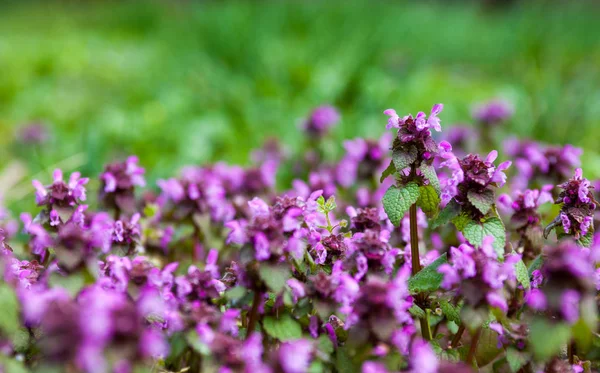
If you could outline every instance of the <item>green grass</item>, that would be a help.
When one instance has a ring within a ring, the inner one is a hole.
[[[376,1],[328,2],[189,2],[168,1],[147,3],[115,2],[30,3],[0,5],[0,148],[0,170],[15,158],[23,160],[28,175],[36,174],[66,160],[66,168],[80,168],[85,175],[97,176],[104,162],[135,152],[148,169],[150,180],[172,175],[181,165],[219,160],[248,164],[247,154],[269,136],[279,137],[291,147],[299,147],[297,124],[313,106],[330,102],[342,109],[343,123],[335,131],[335,139],[381,135],[386,122],[382,110],[392,106],[402,113],[429,109],[433,103],[444,102],[443,125],[469,121],[470,105],[499,95],[514,100],[518,113],[505,132],[553,143],[571,143],[586,148],[586,166],[597,165],[597,145],[600,141],[600,33],[598,4],[579,1],[561,5],[525,2],[521,6],[495,12],[470,2],[445,3]],[[14,128],[36,118],[50,123],[54,140],[37,151],[14,143]],[[599,167],[589,167],[589,176],[600,176]]]

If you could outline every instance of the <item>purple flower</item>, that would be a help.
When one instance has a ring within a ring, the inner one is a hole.
[[[509,102],[502,100],[493,100],[477,106],[473,109],[473,118],[477,121],[483,124],[491,125],[495,125],[500,123],[508,119],[512,116],[514,112],[514,108]]]
[[[410,365],[411,369],[410,372],[415,373],[436,373],[439,365],[436,354],[431,347],[426,341],[420,340],[416,340],[413,344],[411,348],[410,361]]]
[[[477,196],[483,196],[487,194],[493,194],[496,187],[502,187],[506,180],[505,170],[510,167],[511,163],[510,161],[503,162],[496,168],[493,163],[497,157],[498,153],[494,150],[489,153],[484,161],[477,154],[470,154],[460,160],[454,156],[451,152],[445,152],[442,156],[446,161],[439,166],[450,168],[451,176],[442,179],[442,189],[441,198],[443,206],[453,199],[461,206],[463,210],[476,219],[485,215],[478,207],[471,204],[470,194]]]
[[[119,162],[108,164],[105,168],[104,172],[100,175],[101,183],[100,200],[107,206],[131,213],[134,211],[135,205],[134,186],[144,187],[146,184],[144,177],[145,169],[138,165],[139,159],[135,156],[130,156],[123,162]]]
[[[423,112],[419,112],[414,120],[411,114],[402,118],[399,117],[394,109],[388,109],[383,112],[390,117],[387,124],[386,129],[397,128],[399,129],[404,126],[410,126],[414,125],[416,130],[420,132],[429,128],[432,128],[437,131],[441,131],[440,121],[437,116],[443,109],[443,104],[435,104],[432,108],[431,113],[428,120]]]
[[[533,260],[539,253],[542,247],[543,240],[542,239],[543,229],[541,225],[542,218],[537,209],[544,203],[553,201],[550,191],[553,189],[553,185],[545,185],[539,190],[527,190],[515,193],[514,199],[505,194],[498,197],[498,205],[500,209],[507,213],[511,213],[511,222],[520,236],[521,242],[523,246],[523,256],[526,261]]]
[[[509,255],[503,263],[499,262],[496,254],[492,247],[493,237],[489,236],[485,238],[481,250],[476,250],[468,244],[462,244],[457,248],[451,247],[449,262],[441,265],[437,271],[443,274],[442,287],[446,289],[455,289],[464,297],[467,304],[477,307],[487,305],[505,310],[507,309],[507,303],[503,293],[503,288],[508,280],[513,281],[515,277],[514,265],[521,259],[520,255]]]
[[[224,225],[231,230],[227,237],[226,244],[236,244],[240,245],[246,243],[248,239],[245,230],[246,226],[246,222],[243,220],[232,220]]]
[[[50,138],[50,133],[47,125],[43,123],[30,123],[18,129],[17,136],[19,141],[24,144],[34,145],[43,144],[47,142]]]
[[[297,279],[292,278],[287,280],[287,284],[291,290],[294,301],[295,302],[297,302],[299,298],[301,298],[305,296],[306,295],[306,291],[302,282],[298,281]]]
[[[49,247],[53,246],[53,239],[49,234],[40,224],[33,222],[31,215],[27,213],[21,214],[21,219],[24,225],[24,232],[31,236],[29,244],[32,253],[40,256],[42,260],[45,256],[46,250]]]
[[[237,309],[227,309],[223,314],[221,318],[219,328],[221,332],[228,333],[233,336],[238,336],[238,325],[237,325],[241,310]]]
[[[570,145],[561,146],[550,146],[526,140],[522,141],[514,139],[508,139],[504,145],[505,150],[508,155],[514,158],[517,171],[517,175],[513,178],[514,188],[522,190],[528,188],[530,185],[557,184],[567,179],[571,175],[575,168],[581,165],[580,157],[583,151]]]
[[[369,361],[367,361],[363,363],[362,368],[362,373],[389,373],[385,365],[386,364]]]
[[[567,290],[562,294],[561,299],[561,311],[564,318],[568,323],[573,324],[579,319],[579,303],[581,299],[580,295],[577,291],[573,290]]]
[[[66,208],[75,206],[81,201],[86,201],[86,191],[84,185],[88,184],[89,178],[80,178],[80,173],[76,172],[72,173],[67,184],[63,179],[63,174],[60,169],[56,169],[53,174],[53,183],[49,185],[45,186],[37,180],[31,181],[36,191],[36,202],[38,206],[46,206],[50,209],[56,208]]]
[[[260,373],[267,372],[262,361],[263,347],[261,334],[255,332],[250,335],[246,340],[244,344],[241,349],[241,356],[245,362],[246,368],[246,372],[256,372]]]
[[[590,251],[579,248],[573,241],[564,240],[553,246],[544,247],[544,262],[540,271],[543,277],[543,284],[539,287],[539,291],[543,292],[543,301],[541,295],[535,294],[541,300],[533,299],[527,303],[533,308],[537,309],[542,308],[555,317],[573,324],[579,317],[579,304],[581,308],[595,297],[595,265],[590,259]]]
[[[570,234],[577,239],[581,238],[589,232],[593,222],[593,217],[597,204],[590,190],[592,187],[587,179],[583,178],[581,169],[577,169],[574,177],[559,186],[562,190],[555,203],[562,204],[561,211],[559,215],[560,222],[565,233]],[[553,226],[549,226],[550,230]]]
[[[303,128],[310,136],[321,137],[325,135],[329,130],[332,127],[338,123],[340,119],[340,114],[334,107],[330,106],[322,106],[315,109],[311,114],[308,120],[304,123]]]
[[[408,171],[397,169],[396,172],[408,174],[409,168],[414,171],[423,165],[431,166],[435,156],[439,154],[439,147],[431,135],[430,127],[437,131],[441,130],[439,119],[437,116],[441,111],[443,107],[440,103],[433,107],[429,120],[424,113],[420,111],[414,119],[411,115],[400,118],[393,109],[389,109],[383,112],[390,117],[386,128],[398,128],[397,135],[394,140],[392,148],[395,160],[394,163],[397,168],[400,167]],[[401,154],[403,160],[399,164],[397,160]]]
[[[410,276],[410,269],[407,265],[400,269],[390,285],[387,294],[387,305],[392,308],[397,321],[402,324],[410,324],[412,321],[411,317],[407,310],[413,306],[412,298],[408,289],[408,285],[407,281]]]
[[[532,308],[534,310],[545,310],[547,306],[547,303],[546,298],[543,293],[543,292],[537,289],[532,289],[527,295],[525,300],[528,306]]]
[[[307,372],[314,349],[312,342],[300,338],[299,340],[282,343],[279,348],[279,361],[284,372],[287,373],[302,373]]]

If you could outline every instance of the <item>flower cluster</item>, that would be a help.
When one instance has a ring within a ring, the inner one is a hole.
[[[472,117],[478,122],[484,125],[497,125],[509,119],[514,113],[514,109],[510,103],[504,100],[496,99],[476,106],[473,110]]]
[[[442,287],[449,290],[454,288],[465,299],[465,303],[475,308],[489,306],[498,308],[504,311],[508,311],[508,304],[503,290],[507,283],[515,280],[514,265],[522,258],[518,255],[509,255],[503,263],[499,262],[492,244],[494,237],[490,236],[484,238],[483,246],[478,251],[470,245],[465,243],[450,249],[450,256],[449,263],[439,266],[439,272],[443,274]]]
[[[334,126],[340,121],[340,113],[333,106],[322,106],[313,110],[309,117],[304,123],[303,128],[309,136],[319,138],[323,136]]]
[[[579,167],[575,172],[574,177],[559,186],[562,190],[555,202],[562,205],[560,215],[556,218],[559,219],[565,234],[572,235],[575,239],[580,239],[594,232],[593,221],[594,210],[596,209],[597,203],[591,191],[593,187],[589,181],[583,177],[582,171]]]
[[[131,214],[135,209],[135,205],[134,186],[144,187],[146,183],[144,177],[145,172],[144,168],[138,166],[139,161],[137,157],[131,156],[124,162],[118,162],[107,165],[104,172],[100,176],[102,182],[99,199],[108,207]]]
[[[479,217],[486,214],[493,203],[494,199],[494,192],[495,188],[504,186],[507,178],[504,171],[508,169],[513,162],[507,161],[501,163],[496,167],[493,163],[498,156],[498,151],[491,151],[484,160],[478,154],[470,154],[461,159],[457,158],[448,148],[442,155],[445,160],[440,166],[448,168],[451,174],[442,180],[443,185],[442,188],[441,199],[443,206],[453,200],[463,207],[463,211],[468,211],[469,215]]]
[[[571,241],[564,241],[559,244],[548,247],[544,250],[544,264],[534,275],[534,287],[528,295],[527,302],[530,307],[539,311],[543,311],[550,317],[556,320],[563,320],[570,324],[575,323],[580,317],[581,313],[589,312],[590,306],[592,314],[596,313],[594,301],[596,285],[595,280],[595,261],[589,251],[583,250]]]
[[[401,118],[397,114],[395,110],[391,109],[387,110],[383,113],[389,116],[388,123],[386,127],[388,129],[394,128],[398,129],[396,138],[394,140],[392,149],[394,154],[396,169],[399,173],[408,167],[419,168],[422,162],[430,165],[438,151],[438,146],[432,136],[431,130],[441,131],[441,122],[438,116],[443,109],[443,104],[437,104],[433,106],[429,117],[423,112],[419,112],[414,118],[410,114]]]
[[[519,247],[523,248],[523,255],[525,260],[529,261],[535,258],[539,253],[543,245],[542,237],[543,233],[542,222],[542,218],[538,210],[541,205],[553,201],[552,195],[550,193],[554,186],[552,185],[547,185],[538,190],[525,190],[524,192],[516,191],[514,199],[506,194],[499,196],[498,201],[499,207],[507,213],[511,214],[510,221],[513,225],[520,238]]]
[[[255,165],[244,167],[222,163],[184,168],[179,175],[147,184],[136,156],[108,165],[92,184],[100,188],[86,200],[88,179],[74,171],[67,182],[56,169],[51,185],[33,181],[38,211],[21,213],[22,234],[18,234],[8,209],[0,208],[0,309],[0,371],[63,371],[76,373],[189,372],[222,372],[293,373],[346,371],[431,373],[485,371],[536,371],[599,369],[600,348],[592,341],[597,330],[597,297],[600,286],[600,234],[593,235],[593,215],[596,205],[591,184],[579,171],[568,181],[574,157],[552,155],[548,146],[539,158],[517,155],[537,167],[546,161],[545,179],[561,179],[537,189],[518,189],[506,181],[510,160],[495,166],[496,150],[484,157],[464,148],[466,131],[448,132],[436,143],[431,134],[440,130],[441,103],[426,114],[402,117],[387,109],[388,127],[398,129],[394,140],[386,133],[378,140],[355,138],[344,143],[345,154],[338,161],[322,150],[327,132],[340,118],[333,107],[318,107],[304,125],[307,149],[292,157],[272,140],[254,154]],[[546,230],[560,226],[559,242],[541,234],[549,212],[539,206],[551,200],[555,184],[559,184],[560,215]],[[501,105],[491,104],[478,114],[478,121],[493,124],[508,117]],[[277,170],[284,170],[291,184],[278,191],[275,178]],[[497,199],[495,193],[506,185],[514,188]],[[505,226],[495,206],[511,217]],[[576,240],[563,239],[563,232]]]
[[[515,189],[523,190],[529,188],[538,188],[546,184],[558,184],[569,178],[572,174],[575,168],[581,165],[580,158],[582,154],[582,150],[571,145],[559,146],[550,146],[532,141],[511,138],[505,141],[504,149],[507,154],[514,159],[515,166],[517,173],[512,180]]]

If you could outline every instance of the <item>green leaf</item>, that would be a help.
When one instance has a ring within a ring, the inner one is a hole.
[[[489,311],[483,308],[476,308],[465,306],[460,309],[461,315],[461,320],[463,320],[463,324],[467,327],[467,329],[473,332],[478,328],[483,326],[490,318]]]
[[[321,361],[316,360],[312,362],[309,367],[307,373],[324,373],[325,371],[325,367]]]
[[[392,157],[395,168],[399,172],[404,169],[411,166],[415,162],[417,158],[418,153],[416,147],[411,146],[409,150],[405,151],[404,149],[398,148],[393,150]]]
[[[410,307],[409,311],[412,316],[419,318],[424,318],[426,317],[426,313],[425,312],[422,308],[415,304],[412,304],[414,305]]]
[[[462,232],[466,239],[477,248],[482,246],[483,239],[488,236],[494,236],[494,241],[492,245],[499,257],[503,256],[506,237],[504,225],[500,219],[496,217],[492,217],[481,223],[473,221],[467,223]]]
[[[529,289],[530,287],[530,278],[528,270],[523,260],[518,260],[520,261],[515,264],[515,269],[516,277],[518,281],[522,286],[523,284],[524,289]]]
[[[437,191],[430,185],[425,186],[421,186],[419,189],[419,198],[417,204],[427,216],[431,217],[436,215],[439,209],[440,199]]]
[[[460,214],[451,220],[454,225],[455,225],[456,229],[462,232],[467,225],[473,221],[468,215],[464,214]]]
[[[571,331],[570,326],[564,323],[552,323],[542,318],[536,318],[531,325],[529,339],[530,341],[529,346],[531,346],[534,356],[539,360],[545,360],[553,356],[561,351],[562,347],[566,345],[569,341],[571,336]]]
[[[278,294],[283,290],[286,284],[286,281],[290,278],[291,274],[290,269],[284,265],[280,265],[266,264],[259,267],[259,275],[269,289]]]
[[[82,275],[77,273],[67,276],[61,274],[57,272],[53,272],[48,281],[51,287],[59,287],[65,289],[73,297],[77,295],[85,285],[85,280]]]
[[[512,372],[516,373],[526,364],[528,359],[524,354],[513,348],[508,347],[506,354],[506,359],[510,368]]]
[[[283,314],[281,317],[277,318],[270,316],[265,317],[263,321],[263,327],[267,334],[276,339],[283,341],[298,339],[302,337],[302,329],[300,324],[293,318],[288,314]]]
[[[430,344],[432,348],[439,360],[451,361],[458,362],[460,359],[460,355],[458,351],[459,350],[453,349],[444,350],[437,341],[431,341]]]
[[[154,203],[148,203],[144,208],[143,210],[144,216],[148,219],[155,217],[158,211],[159,211],[159,207],[158,204]]]
[[[494,194],[493,190],[489,189],[485,189],[480,193],[470,190],[467,195],[467,198],[471,204],[479,210],[484,215],[488,213],[494,203]]]
[[[353,360],[348,347],[344,346],[336,350],[336,358],[335,367],[339,373],[355,373],[359,372],[360,365],[356,364]]]
[[[317,344],[318,342],[318,348],[319,350],[327,355],[331,355],[332,354],[334,350],[334,346],[332,341],[331,340],[328,335],[324,334],[322,334],[318,339]]]
[[[422,163],[419,169],[423,175],[425,179],[429,180],[429,185],[430,185],[435,189],[438,194],[441,193],[441,188],[439,180],[437,174],[433,165],[429,165],[424,163]]]
[[[455,218],[459,216],[460,210],[460,206],[452,199],[440,212],[437,217],[433,219],[430,223],[431,228],[433,229],[443,225],[447,224]]]
[[[572,327],[571,331],[573,336],[573,338],[577,345],[578,353],[583,353],[587,352],[593,342],[593,338],[594,332],[585,321],[583,318],[580,318]]]
[[[388,166],[383,172],[380,178],[380,183],[381,183],[388,177],[392,175],[396,172],[396,167],[394,166],[393,159]]]
[[[528,270],[528,274],[531,279],[532,276],[534,271],[540,269],[543,263],[543,258],[541,254],[540,253],[530,264]]]
[[[330,196],[325,204],[325,207],[327,211],[333,211],[337,206],[335,199],[335,196],[331,195],[333,196]]]
[[[438,272],[438,267],[447,262],[447,254],[445,253],[408,280],[408,287],[410,292],[413,293],[432,292],[437,290],[440,286],[443,278],[442,274]]]
[[[0,332],[11,339],[18,333],[21,324],[19,316],[19,307],[17,298],[13,289],[7,284],[0,284],[0,316]]]
[[[478,344],[475,357],[477,362],[478,367],[482,368],[483,367],[490,363],[495,359],[503,352],[503,348],[498,348],[498,333],[488,328],[482,328]]]
[[[247,293],[247,289],[244,287],[240,286],[236,286],[226,291],[225,294],[226,299],[230,301],[237,301],[243,298]]]
[[[586,248],[590,247],[593,242],[594,231],[593,222],[592,222],[591,226],[585,236],[581,237],[577,240],[577,243],[581,246]]]
[[[441,309],[447,320],[451,321],[457,324],[457,325],[461,323],[460,312],[456,307],[446,300],[440,300],[439,303]]]
[[[3,372],[12,373],[28,373],[29,371],[23,364],[22,362],[18,361],[13,358],[3,355],[5,354],[0,354],[0,367]]]
[[[419,188],[417,184],[413,182],[411,182],[401,187],[391,186],[386,192],[382,201],[384,209],[390,220],[394,225],[398,226],[405,213],[407,212],[412,204],[416,203],[419,197]]]

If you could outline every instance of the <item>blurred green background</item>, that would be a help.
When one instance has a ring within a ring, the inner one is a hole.
[[[32,190],[29,180],[33,175],[48,183],[51,169],[59,165],[67,171],[78,169],[86,176],[96,176],[106,162],[136,153],[148,171],[149,181],[173,175],[181,165],[219,160],[247,164],[249,151],[261,145],[265,138],[275,136],[294,149],[300,146],[298,125],[314,106],[330,102],[341,110],[344,122],[335,129],[334,140],[362,136],[379,137],[387,121],[382,111],[391,106],[400,113],[428,111],[433,103],[443,102],[442,125],[470,122],[471,105],[496,97],[505,97],[516,105],[516,115],[506,128],[506,133],[557,144],[571,143],[585,149],[586,176],[600,176],[597,152],[600,129],[600,4],[586,1],[560,2],[520,2],[508,7],[493,8],[478,2],[351,1],[347,2],[265,1],[261,2],[181,1],[147,2],[38,2],[0,3],[0,182],[10,207]],[[17,142],[15,132],[21,127],[36,120],[47,124],[51,140],[38,147]]]

